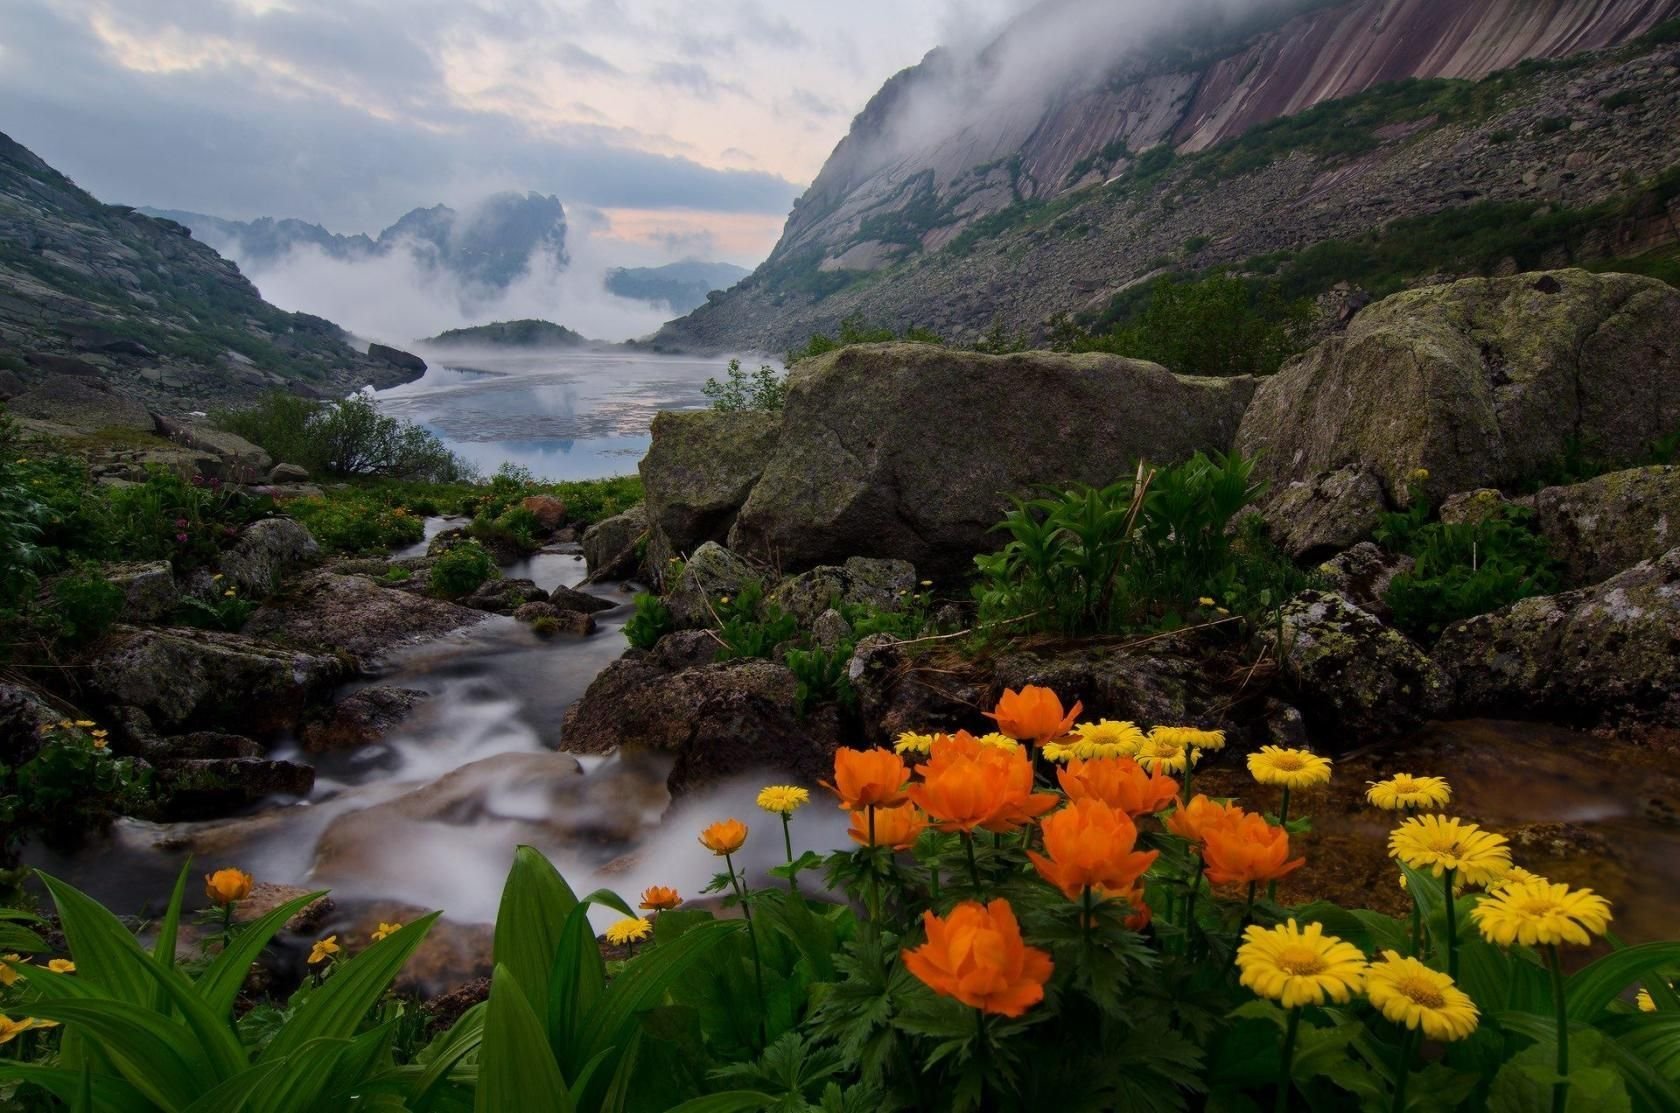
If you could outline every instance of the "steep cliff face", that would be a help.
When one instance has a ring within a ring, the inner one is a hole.
[[[1478,79],[1530,59],[1554,59],[1629,42],[1680,13],[1680,0],[1261,0],[1233,18],[1229,4],[1161,5],[1176,14],[1144,29],[1103,16],[1109,6],[1094,0],[1060,0],[1035,7],[975,58],[940,50],[890,80],[858,117],[788,219],[783,236],[760,272],[729,296],[750,298],[755,285],[779,291],[779,309],[831,294],[868,273],[900,266],[938,252],[971,228],[969,239],[992,234],[986,218],[1157,172],[1168,156],[1205,152],[1271,121],[1406,78]],[[681,321],[661,338],[683,344],[686,331]]]

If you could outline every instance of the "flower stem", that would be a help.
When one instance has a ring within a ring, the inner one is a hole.
[[[1291,793],[1289,788],[1286,784],[1282,790],[1282,795],[1279,816],[1279,827],[1287,829]],[[1275,901],[1277,889],[1277,880],[1273,879],[1268,883],[1267,894],[1267,901]]]
[[[1411,894],[1413,898],[1411,914],[1411,934],[1410,957],[1420,957],[1422,942],[1422,926],[1421,907],[1415,894]]]
[[[1242,940],[1247,927],[1252,923],[1253,912],[1258,882],[1250,882],[1248,886],[1246,903],[1242,918],[1239,924],[1226,971],[1226,977],[1237,968],[1237,952],[1242,944]]]
[[[1421,1029],[1409,1029],[1403,1041],[1396,1073],[1396,1084],[1391,1108],[1394,1113],[1403,1113],[1406,1103],[1408,1084],[1413,1058],[1414,1060],[1421,1038]]]
[[[733,867],[732,857],[726,853],[725,859],[730,878],[740,900],[753,957],[758,1008],[759,1036],[758,1052],[762,1053],[768,1043],[765,999],[763,985],[761,958],[756,938],[756,932],[747,896],[747,889],[744,877],[738,877]]]
[[[231,944],[232,926],[236,902],[228,901],[224,906],[224,912],[222,926],[222,939],[224,953]]]
[[[967,854],[967,859],[972,883],[978,896],[981,889],[980,878],[974,848],[974,838],[972,832],[964,832],[962,836]]]
[[[1201,882],[1203,865],[1199,846],[1194,852],[1194,867],[1189,876],[1190,891],[1186,897],[1184,915],[1185,949],[1187,955],[1193,950],[1196,937],[1196,929],[1195,910]]]
[[[1083,947],[1087,960],[1089,960],[1091,948],[1091,928],[1093,913],[1093,895],[1091,887],[1087,884],[1082,891],[1082,915],[1081,922]]]
[[[869,840],[868,855],[869,887],[869,908],[871,924],[876,932],[880,932],[880,909],[879,880],[877,875],[876,818],[876,808],[871,805],[866,808]]]
[[[1569,1086],[1568,1017],[1565,982],[1559,952],[1555,943],[1547,946],[1548,965],[1550,970],[1556,1016],[1557,1040],[1556,1072],[1562,1080],[1553,1085],[1552,1113],[1565,1113]]]
[[[1292,1081],[1292,1072],[1294,1053],[1302,1007],[1298,1006],[1289,1011],[1282,1048],[1277,1096],[1275,1106],[1276,1113],[1286,1113],[1290,1106],[1293,1086]]]
[[[790,823],[790,815],[783,811],[781,818],[786,856],[789,867],[793,864],[793,856],[791,844]],[[797,876],[791,873],[788,879],[790,892],[797,892]],[[871,807],[871,824],[873,819],[873,811]],[[873,842],[873,829],[871,835]]]
[[[1456,904],[1454,893],[1455,870],[1449,868],[1444,871],[1444,880],[1446,911],[1446,926],[1448,966],[1448,974],[1456,982],[1459,973],[1457,943]]]
[[[1181,802],[1187,806],[1191,798],[1191,788],[1193,776],[1193,763],[1187,754],[1184,775],[1181,786]]]

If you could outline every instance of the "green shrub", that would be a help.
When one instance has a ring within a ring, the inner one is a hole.
[[[634,597],[634,614],[624,625],[624,632],[631,646],[641,649],[651,649],[666,634],[674,628],[674,620],[670,609],[658,596],[642,591]]]
[[[329,552],[350,554],[383,553],[393,548],[416,543],[424,537],[424,521],[401,506],[390,506],[376,495],[336,491],[326,497],[291,500],[287,505],[288,512],[307,527],[320,545]]]
[[[534,620],[531,624],[532,632],[541,637],[550,637],[560,632],[561,624],[557,618],[551,615],[543,615]]]
[[[756,658],[770,658],[777,647],[798,640],[801,632],[797,621],[773,604],[764,603],[762,585],[754,581],[746,584],[737,595],[717,600],[714,607],[720,623],[718,635],[723,643],[717,654],[717,660]]]
[[[151,775],[149,768],[131,758],[119,758],[109,750],[105,731],[66,720],[45,729],[33,740],[18,739],[0,749],[0,865],[12,861],[18,848],[35,836],[56,849],[76,848],[87,835],[103,831],[118,815],[133,813],[145,804]]]
[[[14,424],[0,409],[0,613],[17,608],[35,590],[39,582],[38,573],[49,564],[49,554],[40,544],[52,512],[31,489],[27,478],[17,461],[21,447]]]
[[[468,595],[489,580],[499,578],[500,573],[489,553],[474,540],[464,540],[454,545],[438,556],[431,569],[430,584],[434,593],[442,597],[453,599]]]
[[[273,392],[249,410],[218,412],[215,423],[258,444],[276,458],[303,466],[312,472],[342,476],[371,476],[448,482],[472,477],[472,468],[448,451],[433,433],[411,422],[380,414],[376,402],[362,394],[332,404],[305,400],[283,392]]]
[[[725,380],[721,382],[714,378],[708,378],[701,391],[711,401],[711,409],[722,412],[735,412],[748,410],[779,411],[783,406],[786,394],[786,379],[768,365],[762,365],[749,377],[738,358],[732,358],[727,365]]]
[[[54,602],[54,610],[61,638],[70,645],[84,645],[101,637],[120,618],[125,600],[124,591],[94,570],[88,569],[65,574],[54,582],[51,589]]]
[[[230,589],[209,601],[190,596],[183,597],[174,614],[174,621],[179,624],[201,628],[235,632],[243,628],[250,615],[256,609],[257,603],[238,595],[237,591]]]
[[[878,343],[897,341],[943,345],[946,341],[937,332],[918,326],[911,326],[901,332],[895,332],[892,328],[868,325],[859,315],[842,319],[835,337],[824,334],[813,334],[805,345],[787,352],[785,362],[789,366],[800,360],[855,344]]]
[[[1541,135],[1553,134],[1567,129],[1572,121],[1568,116],[1552,116],[1541,119],[1536,126],[1537,133]]]
[[[410,568],[401,566],[393,566],[386,571],[381,578],[386,582],[392,584],[401,584],[410,581],[413,576],[413,572]]]
[[[812,706],[831,702],[843,708],[855,707],[857,699],[848,671],[855,643],[847,642],[826,650],[820,647],[789,649],[785,656],[785,664],[796,679],[796,711],[802,718]]]
[[[1051,345],[1062,351],[1102,351],[1154,361],[1182,374],[1221,376],[1272,373],[1306,344],[1313,310],[1306,299],[1285,300],[1279,282],[1242,279],[1216,272],[1197,281],[1166,277],[1117,297],[1088,333],[1065,316],[1053,322]]]
[[[1613,111],[1639,103],[1641,98],[1634,90],[1621,90],[1604,98],[1600,102],[1601,107],[1607,111]]]

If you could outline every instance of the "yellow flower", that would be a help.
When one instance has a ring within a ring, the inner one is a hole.
[[[1488,886],[1488,893],[1496,892],[1508,884],[1531,881],[1547,881],[1547,879],[1522,867],[1512,866],[1504,875]]]
[[[90,720],[75,720],[73,726],[80,728],[91,728],[97,725],[95,722]]]
[[[1001,732],[994,731],[978,736],[977,741],[983,746],[1006,751],[1012,751],[1020,747],[1020,742]]]
[[[1638,990],[1635,1000],[1635,1005],[1639,1011],[1649,1013],[1657,1011],[1655,1003],[1649,991],[1643,987]]]
[[[1247,762],[1250,773],[1258,783],[1296,790],[1308,788],[1328,783],[1331,773],[1331,761],[1310,751],[1267,745],[1248,756]]]
[[[1594,935],[1603,936],[1612,917],[1609,902],[1589,889],[1572,890],[1568,885],[1536,880],[1505,885],[1490,893],[1471,910],[1472,917],[1488,941],[1505,946],[1518,942],[1528,946],[1565,944],[1588,945]]]
[[[237,593],[235,589],[229,589],[223,593],[225,598],[233,598]]]
[[[325,937],[314,944],[308,959],[308,965],[315,965],[326,961],[342,948],[336,943],[336,934]]]
[[[1205,607],[1212,607],[1216,605],[1216,600],[1210,597],[1204,596],[1198,599],[1198,605]]]
[[[108,739],[104,737],[94,737],[91,742],[91,746],[97,750],[105,750],[108,746]]]
[[[925,579],[918,582],[921,587],[931,587],[934,581]]]
[[[1420,467],[1411,472],[1411,479],[1416,482],[1426,482],[1430,477],[1429,469]]]
[[[1488,885],[1502,878],[1511,868],[1509,847],[1504,836],[1485,831],[1475,824],[1433,814],[1427,814],[1406,819],[1389,837],[1389,854],[1417,871],[1427,869],[1437,878],[1449,869],[1456,871],[1458,880],[1470,885]]]
[[[1477,1028],[1479,1012],[1469,996],[1460,989],[1448,975],[1431,969],[1415,958],[1400,956],[1395,950],[1386,950],[1382,961],[1373,963],[1367,968],[1367,994],[1371,1003],[1389,1020],[1415,1030],[1421,1028],[1426,1037],[1440,1041],[1455,1041],[1469,1036]]]
[[[27,965],[19,953],[8,953],[0,957],[0,987],[11,987],[21,976],[11,964]]]
[[[1362,988],[1367,962],[1357,947],[1334,936],[1325,935],[1321,924],[1314,922],[1302,930],[1292,918],[1287,924],[1269,929],[1254,924],[1247,928],[1237,955],[1241,983],[1259,995],[1279,1002],[1284,1008],[1323,1004],[1329,999],[1343,1004]]]
[[[894,745],[895,751],[901,754],[910,753],[921,755],[927,755],[931,753],[931,748],[935,735],[905,731],[899,734]]]
[[[809,791],[800,787],[784,785],[774,785],[763,788],[756,798],[757,806],[769,812],[788,815],[809,801]]]
[[[250,894],[253,884],[253,878],[249,873],[235,868],[224,868],[205,876],[206,895],[213,904],[225,906],[247,898]]]
[[[224,578],[223,574],[217,573],[212,576],[212,581],[219,581]]]
[[[54,1021],[46,1021],[31,1017],[16,1020],[0,1014],[0,1045],[7,1043],[26,1031],[36,1028],[43,1028],[56,1026],[58,1022]]]
[[[1192,753],[1180,737],[1170,734],[1158,735],[1152,731],[1142,742],[1134,756],[1139,765],[1151,773],[1162,772],[1183,772],[1187,766],[1199,759],[1199,753]]]
[[[1144,733],[1132,722],[1103,719],[1095,723],[1083,723],[1073,727],[1073,734],[1060,742],[1045,744],[1044,751],[1053,761],[1064,761],[1075,757],[1085,760],[1108,757],[1131,756],[1137,753],[1144,740]],[[1055,746],[1055,756],[1051,756],[1051,746]]]
[[[1443,808],[1452,796],[1450,786],[1444,778],[1432,776],[1417,776],[1401,773],[1379,782],[1368,782],[1367,800],[1376,807],[1386,810],[1403,810],[1407,809],[1428,810]]]
[[[47,964],[47,969],[52,972],[62,974],[73,973],[77,970],[75,964],[72,960],[55,958],[50,960]]]
[[[1074,758],[1075,754],[1069,746],[1054,741],[1043,745],[1040,751],[1043,757],[1048,761],[1055,763],[1064,763]]]
[[[403,925],[399,923],[388,923],[381,921],[375,931],[371,933],[370,938],[372,942],[378,942],[400,930]]]
[[[624,918],[610,925],[605,933],[607,941],[612,944],[621,946],[629,943],[642,941],[648,938],[653,927],[647,918]]]

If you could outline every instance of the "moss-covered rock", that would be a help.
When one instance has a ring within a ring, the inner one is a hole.
[[[1454,681],[1460,705],[1467,711],[1526,718],[1547,717],[1571,722],[1617,724],[1636,721],[1680,726],[1680,548],[1673,548],[1655,560],[1643,562],[1597,585],[1556,595],[1522,600],[1500,611],[1461,622],[1444,631],[1434,655]]]
[[[650,447],[638,466],[644,485],[646,514],[652,533],[649,555],[656,568],[667,558],[689,556],[705,541],[725,542],[738,512],[775,449],[781,422],[781,414],[755,411],[731,412],[700,411],[692,412],[662,412],[652,421]]]
[[[1367,539],[1380,524],[1387,507],[1381,483],[1370,473],[1359,467],[1347,467],[1303,481],[1291,483],[1271,493],[1258,510],[1271,537],[1283,550],[1298,560],[1331,555]]]
[[[718,544],[709,541],[702,544],[683,565],[680,573],[669,583],[665,600],[677,627],[692,628],[714,624],[714,610],[717,599],[737,596],[748,583],[764,581],[765,576],[746,560]]]
[[[1236,438],[1239,449],[1261,458],[1256,473],[1276,485],[1306,480],[1350,466],[1364,466],[1378,478],[1389,501],[1406,506],[1414,472],[1429,472],[1421,487],[1434,499],[1475,487],[1513,487],[1562,455],[1572,437],[1611,457],[1632,457],[1651,441],[1680,428],[1680,292],[1660,281],[1639,276],[1566,271],[1471,280],[1401,292],[1359,313],[1344,333],[1331,337],[1258,387]]]
[[[639,504],[621,513],[592,524],[582,535],[581,545],[590,581],[630,578],[639,574],[649,529],[649,520],[645,505]]]
[[[1106,355],[1033,352],[994,356],[921,344],[855,345],[799,363],[790,375],[783,425],[774,453],[731,530],[730,547],[793,572],[863,554],[909,560],[927,576],[968,573],[973,554],[996,547],[998,536],[989,532],[1009,506],[1008,497],[1042,483],[1088,482],[1102,485],[1131,473],[1140,456],[1155,464],[1180,461],[1199,449],[1226,449],[1254,384],[1249,378],[1201,379],[1175,376],[1158,365]]]
[[[840,566],[822,565],[787,579],[770,592],[766,600],[792,616],[807,629],[830,607],[840,603],[859,604],[887,611],[897,610],[917,586],[915,567],[905,561],[877,558],[853,557]]]
[[[1680,543],[1680,467],[1650,467],[1613,472],[1579,484],[1543,489],[1532,498],[1536,527],[1551,545],[1552,555],[1565,563],[1567,583],[1578,585],[1596,583],[1641,561],[1656,558]]]

